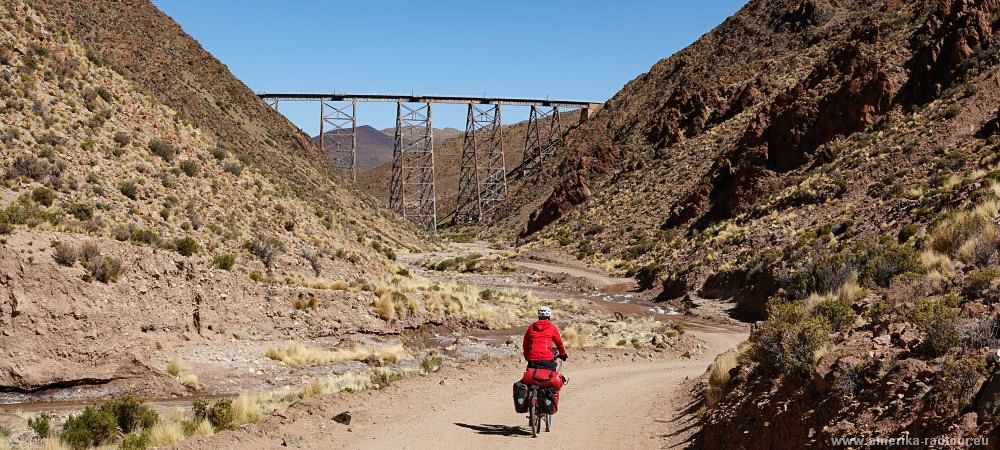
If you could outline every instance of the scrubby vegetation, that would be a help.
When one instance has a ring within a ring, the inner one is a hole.
[[[297,342],[291,342],[284,348],[270,347],[266,353],[266,357],[290,366],[297,366],[305,364],[326,364],[349,360],[360,361],[372,360],[392,363],[396,362],[406,354],[402,344],[377,346],[368,346],[357,344],[351,347],[334,350],[318,349],[307,347]]]

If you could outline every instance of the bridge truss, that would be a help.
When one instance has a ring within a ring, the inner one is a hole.
[[[438,219],[431,107],[433,103],[468,104],[467,124],[463,144],[457,206],[451,221],[455,224],[484,221],[506,200],[508,179],[539,169],[545,160],[555,154],[563,143],[559,107],[580,108],[581,122],[588,118],[591,110],[600,107],[599,103],[543,99],[365,94],[282,94],[264,93],[259,95],[268,105],[278,111],[279,101],[318,101],[320,105],[320,130],[319,147],[336,168],[344,170],[354,184],[357,179],[357,102],[396,102],[397,115],[390,187],[390,208],[433,233],[437,231]],[[531,106],[528,128],[521,164],[511,172],[507,171],[502,135],[501,106]]]
[[[480,222],[491,213],[507,198],[507,178],[506,163],[503,148],[501,110],[499,105],[491,105],[484,107],[472,104],[468,106],[467,123],[463,143],[456,210],[453,219],[453,223]]]

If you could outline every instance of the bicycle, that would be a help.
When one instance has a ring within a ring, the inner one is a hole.
[[[545,432],[551,432],[552,424],[552,413],[544,413],[538,404],[539,398],[539,391],[542,389],[553,389],[551,388],[541,388],[537,385],[528,385],[528,399],[529,409],[528,413],[529,425],[532,435],[532,437],[536,437],[541,430],[541,423],[545,422]],[[568,384],[568,380],[563,376],[564,384]],[[560,367],[557,363],[556,373]]]

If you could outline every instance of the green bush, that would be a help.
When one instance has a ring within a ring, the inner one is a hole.
[[[403,373],[398,371],[387,369],[375,369],[370,375],[370,379],[372,387],[379,390],[389,386],[392,383],[401,380],[403,377]]]
[[[210,403],[202,399],[198,399],[192,402],[192,408],[196,421],[207,420],[212,424],[216,431],[235,429],[236,425],[235,416],[232,405],[232,400],[228,399],[219,400],[213,403]]]
[[[901,228],[897,236],[898,242],[901,244],[906,243],[912,236],[916,235],[919,230],[917,224],[911,223]]]
[[[94,208],[92,205],[85,203],[72,203],[65,206],[65,211],[74,217],[78,220],[84,221],[93,219],[94,215]]]
[[[881,323],[892,310],[892,306],[887,300],[879,299],[872,304],[866,312],[865,310],[864,317],[874,323]]]
[[[128,394],[122,398],[110,401],[101,406],[106,407],[115,415],[118,426],[124,433],[129,433],[141,429],[150,429],[158,420],[158,414],[136,396],[131,394]]]
[[[863,267],[859,276],[861,280],[870,282],[881,287],[888,287],[892,278],[903,273],[919,271],[920,265],[919,258],[915,248],[905,245],[888,244],[874,253]]]
[[[422,359],[421,364],[420,362],[421,370],[425,373],[430,373],[437,372],[441,367],[443,363],[443,356],[436,354],[431,354]]]
[[[249,278],[254,281],[257,282],[262,282],[264,279],[263,275],[258,271],[251,271],[249,274]]]
[[[213,259],[213,267],[224,270],[229,271],[233,268],[235,261],[235,255],[229,254],[222,254],[218,255],[215,255]]]
[[[129,240],[135,243],[143,244],[153,246],[157,245],[159,243],[160,239],[159,235],[154,231],[150,229],[141,228],[134,226],[130,226],[129,233]]]
[[[224,171],[238,177],[242,174],[243,167],[240,163],[234,162],[226,162],[223,166]]]
[[[138,197],[138,186],[136,182],[131,180],[123,182],[119,184],[119,191],[126,197],[132,200],[136,200]]]
[[[178,253],[184,256],[192,256],[200,250],[200,247],[196,240],[190,237],[184,237],[175,241],[175,245]]]
[[[48,438],[51,433],[51,425],[50,421],[51,417],[47,412],[44,412],[35,418],[28,418],[28,425],[35,433],[38,438],[43,439]]]
[[[981,298],[987,290],[992,286],[992,282],[997,276],[996,270],[992,268],[976,270],[967,275],[965,288],[963,290],[963,294],[969,298]]]
[[[39,204],[43,205],[47,207],[51,206],[55,198],[55,194],[53,190],[43,187],[37,187],[32,192],[32,200]]]
[[[934,382],[932,397],[939,406],[943,406],[949,409],[956,409],[961,410],[969,405],[975,392],[976,387],[985,370],[984,361],[973,357],[958,360],[946,359]]]
[[[186,175],[190,177],[196,176],[199,172],[199,168],[197,162],[189,159],[181,162],[179,166],[180,170]]]
[[[815,365],[817,353],[829,344],[831,327],[822,316],[805,317],[805,308],[802,302],[775,302],[769,306],[768,319],[751,333],[750,340],[751,346],[748,352],[748,357],[759,364],[760,370],[803,376],[807,376]]]
[[[66,445],[75,450],[82,450],[111,443],[117,435],[118,429],[116,417],[112,412],[103,407],[87,406],[80,415],[71,415],[64,424],[60,438]]]
[[[150,432],[142,432],[140,433],[131,433],[125,436],[118,448],[118,450],[144,450],[150,447],[151,443]]]
[[[227,157],[228,153],[226,149],[222,147],[216,147],[210,150],[211,155],[217,160],[222,161]]]
[[[177,152],[175,148],[169,144],[161,140],[152,140],[148,145],[150,152],[159,157],[168,163],[173,161],[173,159]]]
[[[836,298],[828,298],[818,303],[813,309],[812,314],[823,318],[831,327],[835,331],[843,331],[848,329],[856,322],[856,315],[850,305],[843,302]]]
[[[918,326],[926,335],[923,345],[926,352],[932,356],[940,356],[961,342],[961,331],[959,327],[959,308],[954,306],[957,302],[951,299],[938,299],[920,298],[909,315],[910,320]]]

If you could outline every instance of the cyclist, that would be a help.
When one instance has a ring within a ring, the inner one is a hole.
[[[539,369],[557,370],[556,358],[565,361],[568,357],[558,329],[551,321],[552,309],[548,306],[539,306],[538,311],[538,320],[531,325],[526,332],[523,339],[523,355],[528,363],[528,369],[540,368]],[[556,348],[559,354],[555,353]]]

